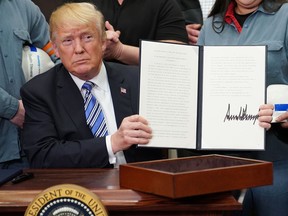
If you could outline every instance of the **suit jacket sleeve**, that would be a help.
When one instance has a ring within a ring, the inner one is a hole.
[[[101,168],[106,167],[111,167],[108,158],[108,153],[106,147],[105,138],[94,138],[90,130],[85,121],[84,106],[83,99],[79,90],[68,73],[61,64],[53,68],[49,71],[36,77],[24,85],[21,90],[21,94],[26,111],[23,132],[23,146],[32,167],[37,168],[91,167]]]

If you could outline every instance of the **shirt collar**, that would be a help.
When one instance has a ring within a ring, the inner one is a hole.
[[[242,31],[242,27],[241,26],[237,20],[234,15],[235,2],[233,1],[231,1],[229,5],[224,18],[225,22],[229,24],[234,23],[234,24],[236,28],[239,33]]]
[[[107,76],[107,72],[104,63],[102,62],[100,70],[97,76],[96,76],[89,80],[90,81],[96,84],[96,86],[100,89],[105,91],[105,92],[109,90],[109,85]],[[82,87],[85,82],[85,81],[80,79],[74,75],[70,73],[69,73],[75,83],[81,92]]]
[[[234,23],[234,24],[236,28],[239,33],[242,31],[242,27],[241,26],[235,17],[234,12],[235,14],[235,4],[237,4],[233,1],[231,1],[227,9],[226,13],[224,17],[225,22],[228,24]],[[261,3],[258,8],[254,13],[258,11],[260,11],[264,13],[269,13],[265,11]]]

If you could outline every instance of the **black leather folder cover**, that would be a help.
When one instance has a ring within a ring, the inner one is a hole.
[[[22,173],[22,169],[0,169],[0,186],[5,183],[11,180],[15,177],[21,174]]]

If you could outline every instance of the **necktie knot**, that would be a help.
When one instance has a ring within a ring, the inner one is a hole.
[[[90,81],[87,81],[83,84],[82,89],[83,89],[87,90],[91,92],[92,89],[95,85],[96,84]]]

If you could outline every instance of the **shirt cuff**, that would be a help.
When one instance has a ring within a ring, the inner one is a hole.
[[[13,118],[14,118],[18,111],[19,107],[19,103],[18,99],[12,97],[11,100],[11,102],[9,108],[7,112],[4,116],[6,116],[7,115],[10,120]]]
[[[111,135],[107,135],[109,136],[106,136],[106,146],[108,153],[109,159],[109,163],[112,164],[116,164],[116,157],[112,150],[111,137]]]

